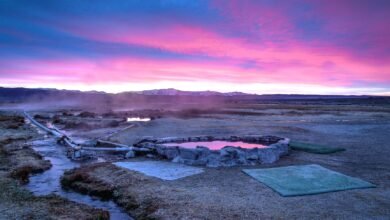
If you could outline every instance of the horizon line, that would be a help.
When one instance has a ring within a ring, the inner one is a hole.
[[[41,87],[32,87],[14,86],[16,87],[10,86],[4,86],[0,85],[0,90],[1,88],[10,89],[30,89],[53,90],[61,91],[82,92],[86,92],[86,93],[90,92],[110,94],[114,95],[124,93],[138,93],[147,91],[168,90],[175,90],[181,92],[214,92],[222,94],[237,93],[241,93],[244,95],[260,96],[283,95],[291,95],[314,96],[348,96],[365,97],[363,96],[370,97],[390,97],[390,94],[334,94],[316,94],[294,93],[261,93],[263,94],[255,93],[248,93],[240,91],[224,92],[212,90],[198,90],[194,91],[190,90],[184,90],[173,88],[159,88],[155,89],[135,90],[129,90],[116,92],[112,92],[101,90],[83,90],[75,89],[75,90],[64,88]],[[144,95],[146,94],[142,94],[140,95]]]

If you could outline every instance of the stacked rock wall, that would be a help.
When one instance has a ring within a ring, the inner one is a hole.
[[[144,147],[152,149],[159,155],[174,162],[183,163],[189,165],[203,165],[213,167],[243,165],[252,165],[270,163],[277,161],[282,156],[288,154],[289,148],[289,139],[286,139],[273,136],[256,136],[252,135],[250,136],[212,137],[210,136],[197,137],[181,138],[171,137],[167,138],[142,140],[137,145],[140,147]],[[195,148],[184,148],[177,146],[167,146],[163,144],[170,143],[197,142],[198,141],[229,141],[233,142],[237,141],[241,141],[249,143],[256,143],[269,146],[264,148],[255,148],[249,149],[232,146],[226,146],[219,150],[211,150],[204,146],[198,146]]]

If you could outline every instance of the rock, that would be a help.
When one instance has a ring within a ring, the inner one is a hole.
[[[131,150],[127,152],[125,156],[125,158],[134,158],[135,156],[135,152]]]
[[[142,145],[148,144],[148,148],[156,150],[158,154],[171,160],[178,163],[183,163],[189,165],[205,165],[209,167],[231,166],[240,165],[251,165],[268,163],[272,163],[278,160],[280,156],[287,154],[289,150],[289,145],[288,147],[289,140],[271,136],[248,135],[243,137],[238,136],[220,137],[215,138],[211,136],[199,136],[187,138],[181,138],[171,137],[162,139],[158,139],[155,143],[142,143]],[[172,143],[190,141],[212,141],[214,140],[241,141],[255,143],[264,143],[270,146],[266,148],[259,148],[249,149],[233,146],[226,146],[219,150],[211,150],[204,146],[198,146],[194,149],[182,148],[178,146],[174,147],[168,147],[161,144],[164,143]]]
[[[156,145],[152,143],[147,142],[145,143],[140,144],[142,145],[137,144],[136,146],[139,146],[143,148],[154,149],[156,149]]]
[[[237,136],[231,136],[230,139],[230,141],[238,141],[241,139]]]
[[[245,142],[251,143],[255,143],[258,142],[258,138],[255,136],[244,136],[242,140]]]
[[[192,142],[196,142],[201,140],[201,137],[192,137],[188,139],[190,140],[188,141]]]
[[[242,150],[238,149],[236,149],[236,155],[235,155],[240,164],[246,164],[246,152]]]
[[[212,136],[206,136],[208,141],[213,141],[214,139],[214,137]]]
[[[269,148],[265,148],[258,151],[258,154],[259,160],[261,164],[265,164],[272,163],[278,160],[279,159],[279,155],[276,148],[270,147]]]
[[[250,149],[252,150],[248,150],[246,153],[246,159],[251,160],[255,160],[256,162],[259,158],[258,153],[258,149]]]
[[[92,112],[84,111],[85,112],[80,112],[82,113],[78,114],[79,117],[88,118],[92,118],[96,117],[96,114]]]
[[[154,147],[159,155],[163,155],[164,157],[165,153],[165,149],[168,148],[162,145],[154,145]]]
[[[228,159],[237,158],[237,156],[240,151],[237,147],[231,146],[227,146],[223,148],[220,151],[220,156],[223,157],[223,160]]]
[[[149,158],[156,158],[156,156],[152,154],[146,154],[146,157]]]
[[[278,150],[275,150],[278,152],[280,156],[283,156],[288,154],[289,150],[289,144],[290,140],[287,138],[285,139],[279,140],[277,143],[269,145],[271,146],[269,147],[272,147]]]
[[[205,136],[201,137],[199,137],[199,141],[209,141],[209,138]]]
[[[167,147],[169,148],[165,148],[163,155],[168,159],[171,160],[178,156],[179,155],[179,151],[177,147]]]
[[[152,144],[148,142],[150,142],[154,143],[154,142],[158,141],[152,137],[154,136],[144,136],[140,138],[137,138],[134,142],[135,144],[133,145],[147,144],[145,143]]]
[[[207,163],[206,166],[211,167],[217,167],[221,166],[220,159],[219,161],[220,157],[217,153],[212,153],[208,155],[206,159]]]
[[[175,142],[179,139],[176,137],[164,137],[166,138],[162,138],[158,139],[156,143],[160,143],[158,144],[164,143],[168,143]]]
[[[211,152],[209,148],[201,146],[197,146],[198,156],[200,158],[206,158]]]
[[[172,161],[172,162],[177,163],[182,163],[183,162],[181,157],[179,156],[175,157]]]
[[[220,150],[219,153],[221,157],[229,157],[230,156],[230,152],[228,151],[224,148]]]
[[[195,149],[189,149],[183,148],[179,148],[179,156],[184,159],[195,160],[196,160],[198,155],[198,151]]]

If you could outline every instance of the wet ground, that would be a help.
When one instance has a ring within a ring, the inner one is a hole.
[[[110,219],[117,220],[121,220],[132,219],[119,207],[113,201],[103,201],[99,198],[89,196],[63,189],[60,182],[61,177],[65,171],[78,167],[83,164],[79,162],[75,162],[66,157],[66,153],[64,147],[59,145],[52,139],[43,140],[32,142],[33,149],[44,157],[45,159],[50,161],[52,165],[50,169],[42,173],[36,174],[30,177],[30,181],[25,187],[30,191],[39,196],[45,195],[54,194],[72,201],[88,205],[92,207],[107,210],[110,214]],[[88,163],[100,162],[102,161],[91,161]]]
[[[109,217],[107,212],[101,209],[94,208],[90,206],[70,201],[53,194],[42,196],[34,195],[25,188],[25,184],[29,182],[29,177],[34,174],[38,175],[53,168],[51,162],[47,160],[34,151],[29,143],[34,139],[39,139],[44,138],[28,125],[24,123],[23,117],[18,116],[13,113],[7,112],[8,113],[1,112],[0,115],[0,207],[0,219],[82,219],[108,219]]]

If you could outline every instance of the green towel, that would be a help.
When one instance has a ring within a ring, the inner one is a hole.
[[[328,154],[346,150],[344,148],[336,147],[330,147],[322,145],[313,144],[309,143],[305,143],[292,141],[289,144],[290,148],[294,150],[304,151],[306,152],[320,154]]]
[[[345,175],[314,164],[315,165],[310,165],[290,166],[273,168],[257,169],[245,169],[242,171],[255,179],[263,183],[283,196],[298,196],[331,192],[352,189],[376,187],[374,185],[358,178],[350,177]]]

